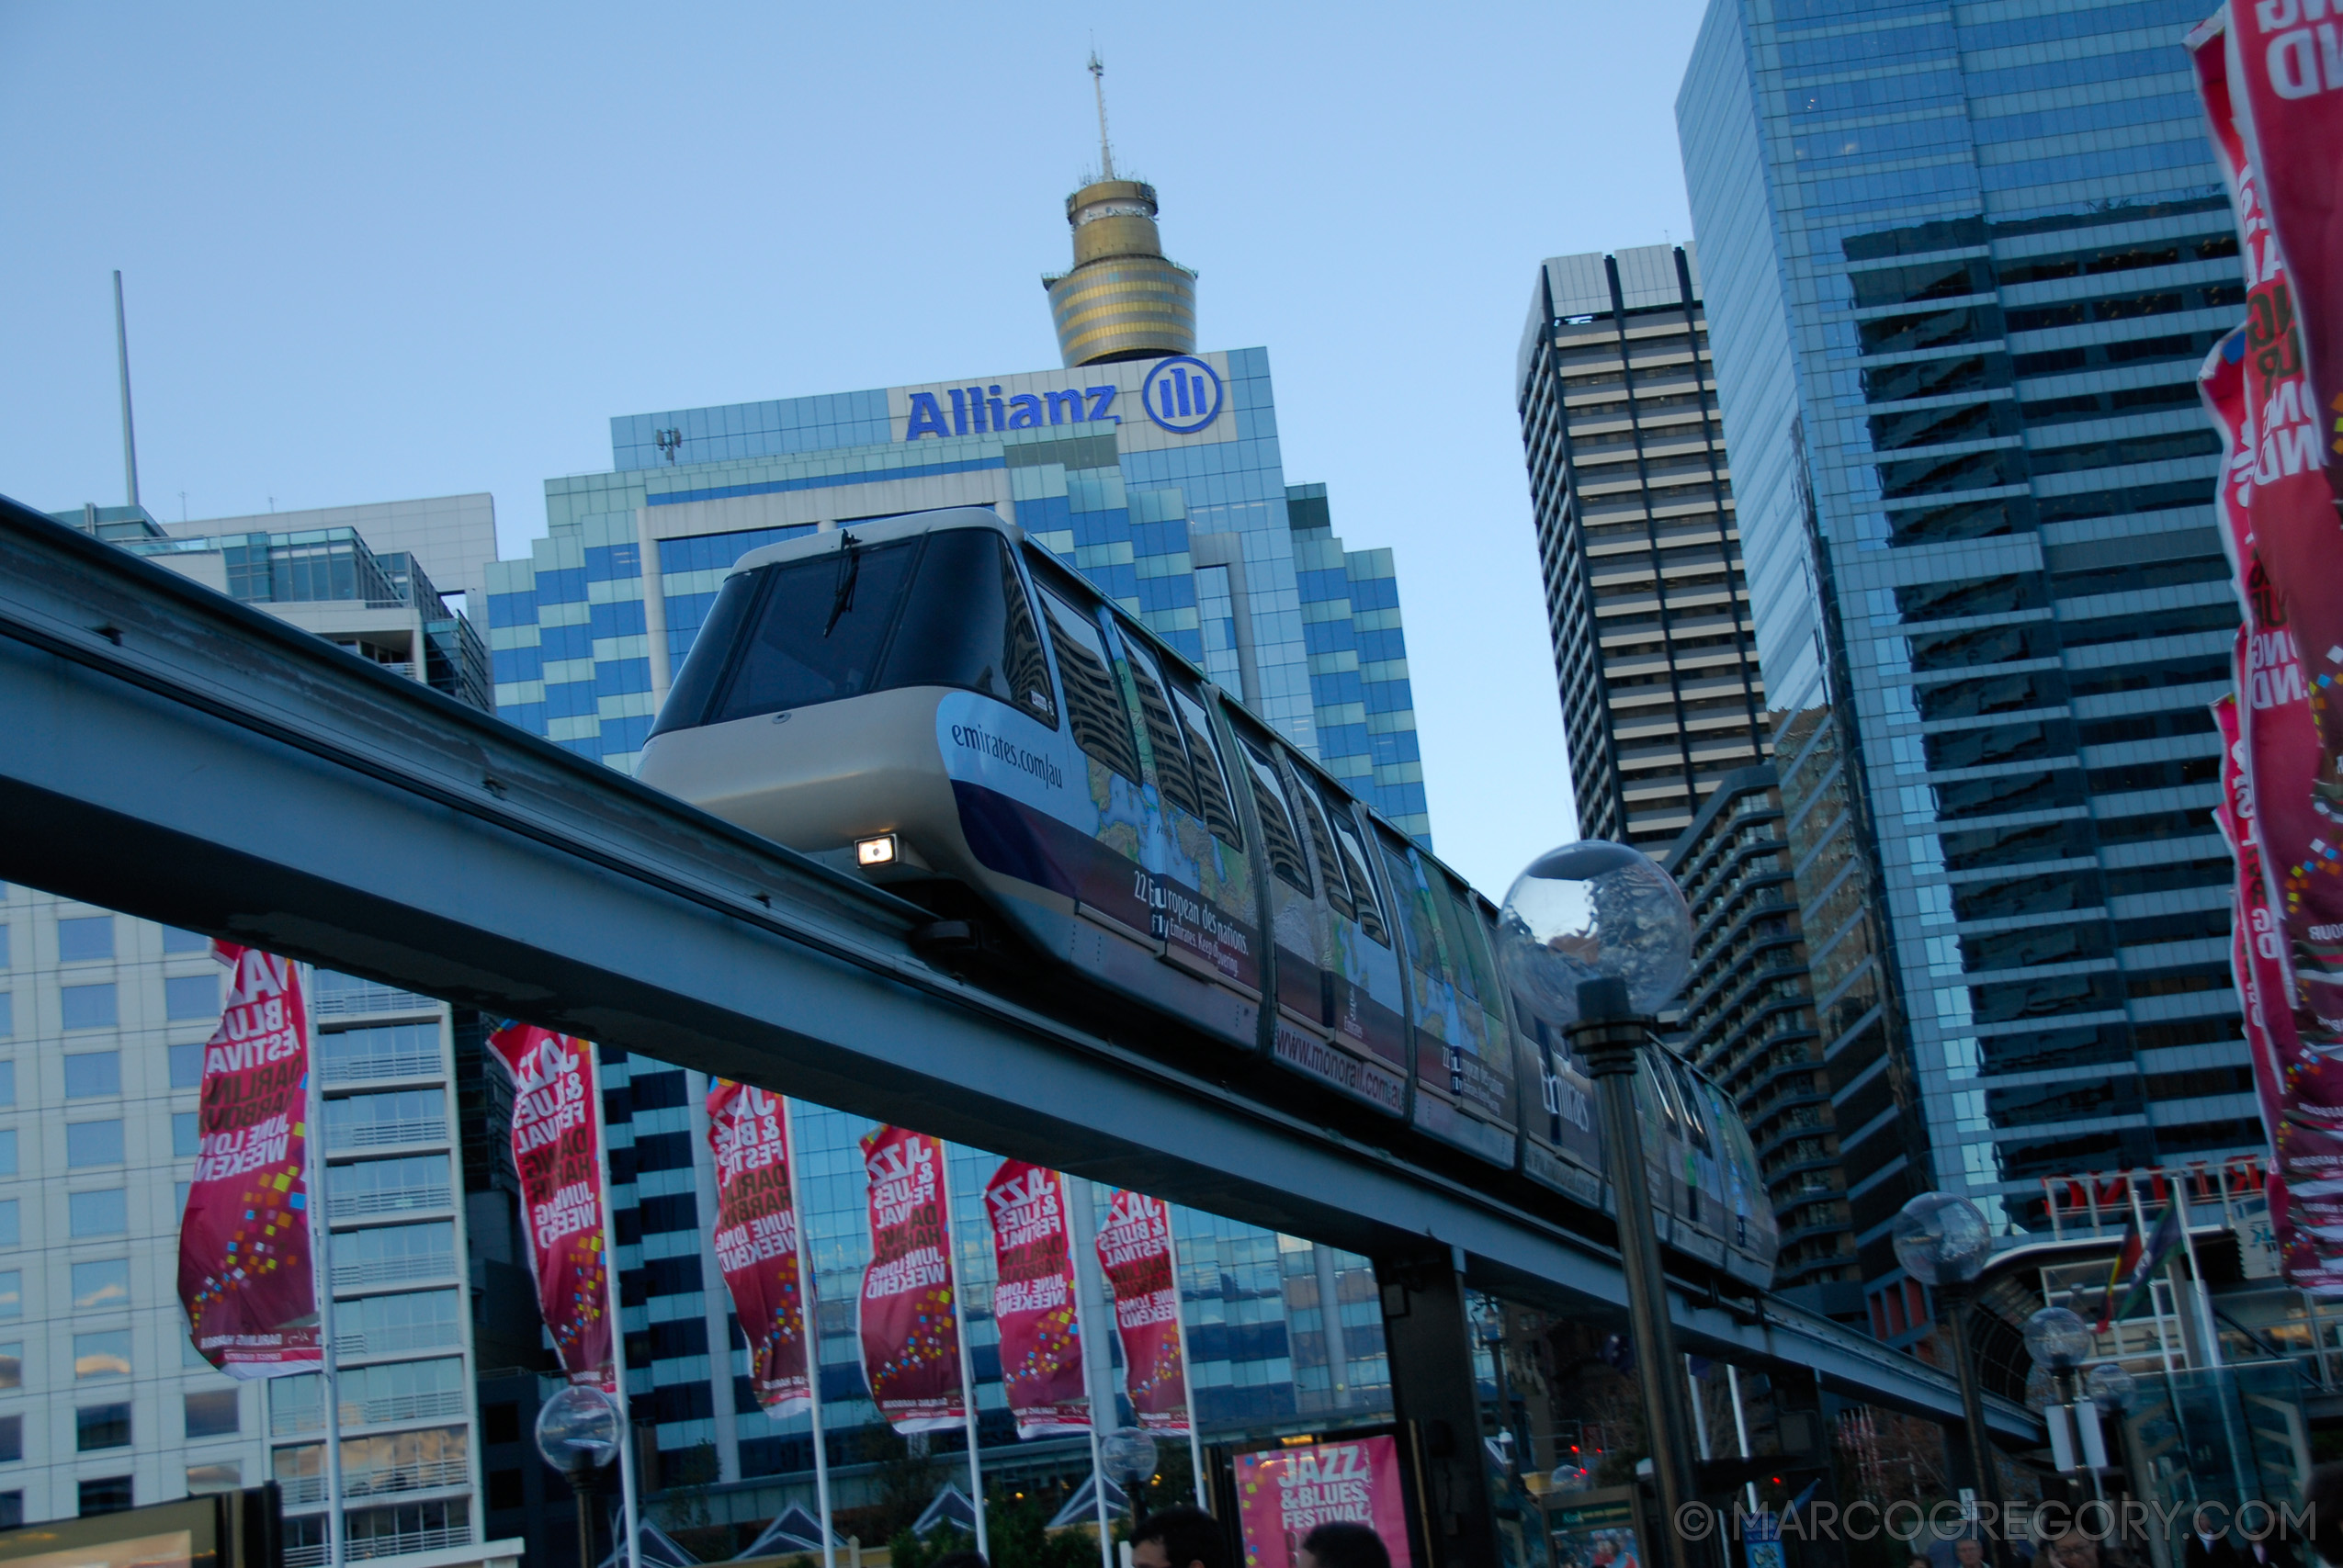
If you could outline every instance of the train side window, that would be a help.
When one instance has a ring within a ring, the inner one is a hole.
[[[1325,795],[1326,810],[1348,878],[1356,908],[1356,920],[1368,939],[1387,949],[1391,944],[1349,803],[1330,793]]]
[[[1410,964],[1431,980],[1445,980],[1437,938],[1426,928],[1425,916],[1430,912],[1419,887],[1415,871],[1407,854],[1386,841],[1379,840],[1396,902],[1395,916],[1400,928]]]
[[[1204,814],[1187,754],[1151,652],[1132,637],[1124,637],[1122,641],[1136,688],[1138,701],[1164,803],[1201,820]]]
[[[1338,856],[1320,801],[1298,766],[1289,762],[1287,775],[1293,785],[1293,799],[1298,815],[1306,823],[1311,844],[1325,886],[1327,900],[1335,913],[1347,919],[1357,919],[1357,906],[1351,893],[1347,874]]]
[[[1100,630],[1091,618],[1045,585],[1041,595],[1049,619],[1073,739],[1084,752],[1138,786],[1141,773],[1133,728],[1106,656]]]
[[[1465,996],[1487,1006],[1496,1005],[1498,995],[1489,968],[1486,949],[1479,937],[1473,910],[1450,879],[1435,871],[1433,876],[1437,890],[1434,896],[1454,959],[1454,979]]]
[[[1271,868],[1278,877],[1307,897],[1315,897],[1310,875],[1292,818],[1288,814],[1275,769],[1267,753],[1249,736],[1239,733],[1239,739],[1245,761],[1249,766],[1253,795]]]
[[[1021,580],[1002,537],[989,529],[959,527],[930,535],[893,646],[888,655],[883,687],[948,686],[975,691],[1019,708],[1055,728],[1057,718],[1039,638]]]
[[[768,583],[754,614],[755,624],[707,720],[712,725],[859,695],[879,688],[877,679],[920,540],[911,539],[869,547],[849,544],[833,553],[761,569]]]
[[[1212,836],[1241,854],[1244,841],[1237,818],[1227,770],[1199,692],[1192,690],[1173,673],[1170,687],[1181,726],[1187,739],[1205,822]]]

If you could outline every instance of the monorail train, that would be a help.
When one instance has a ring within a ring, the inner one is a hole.
[[[1168,1032],[1193,1069],[1224,1077],[1249,1063],[1306,1081],[1352,1105],[1350,1120],[1386,1140],[1403,1128],[1592,1209],[1609,1209],[1589,1082],[1555,1028],[1499,981],[1493,907],[1096,590],[990,510],[961,508],[848,525],[747,552],[728,575],[662,706],[640,763],[640,779],[774,840],[860,872],[943,915],[936,930],[969,935],[974,922],[1004,930],[1045,992],[1067,993],[1069,978],[1186,1026]],[[1664,1243],[1753,1285],[1770,1284],[1779,1236],[1746,1130],[1727,1098],[1682,1062],[1655,1052],[1639,1085],[1651,1185]]]

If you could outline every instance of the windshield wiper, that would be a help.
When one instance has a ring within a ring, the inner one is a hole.
[[[832,610],[822,636],[826,640],[842,617],[853,608],[855,591],[858,581],[860,543],[851,533],[841,533],[841,556]]]

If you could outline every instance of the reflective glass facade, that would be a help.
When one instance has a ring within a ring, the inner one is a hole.
[[[2228,859],[2210,823],[2216,742],[2204,705],[2226,686],[2225,649],[2237,617],[2211,510],[2215,446],[2190,383],[2204,351],[2239,319],[2242,290],[2228,209],[2207,147],[2180,39],[2204,9],[2189,0],[2119,4],[1858,5],[1829,0],[1714,0],[1677,103],[1766,689],[1782,719],[1776,744],[1857,1237],[1869,1280],[1896,1284],[1886,1222],[1911,1191],[1966,1190],[2009,1233],[2031,1224],[2043,1176],[2213,1156],[2261,1145],[2226,962]]]

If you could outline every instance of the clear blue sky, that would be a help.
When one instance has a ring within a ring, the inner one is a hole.
[[[1038,275],[1069,263],[1061,199],[1096,154],[1086,51],[1104,53],[1117,162],[1159,186],[1167,251],[1198,270],[1204,344],[1270,349],[1289,481],[1324,480],[1347,543],[1396,548],[1435,836],[1443,852],[1494,897],[1530,856],[1575,832],[1510,378],[1536,262],[1544,255],[1682,239],[1689,230],[1671,107],[1699,12],[1688,0],[1446,6],[169,6],[4,1],[0,28],[0,491],[44,509],[122,500],[108,272],[127,276],[143,500],[164,517],[215,515],[489,490],[508,556],[544,531],[543,479],[607,468],[611,414],[859,389],[1057,363]]]

